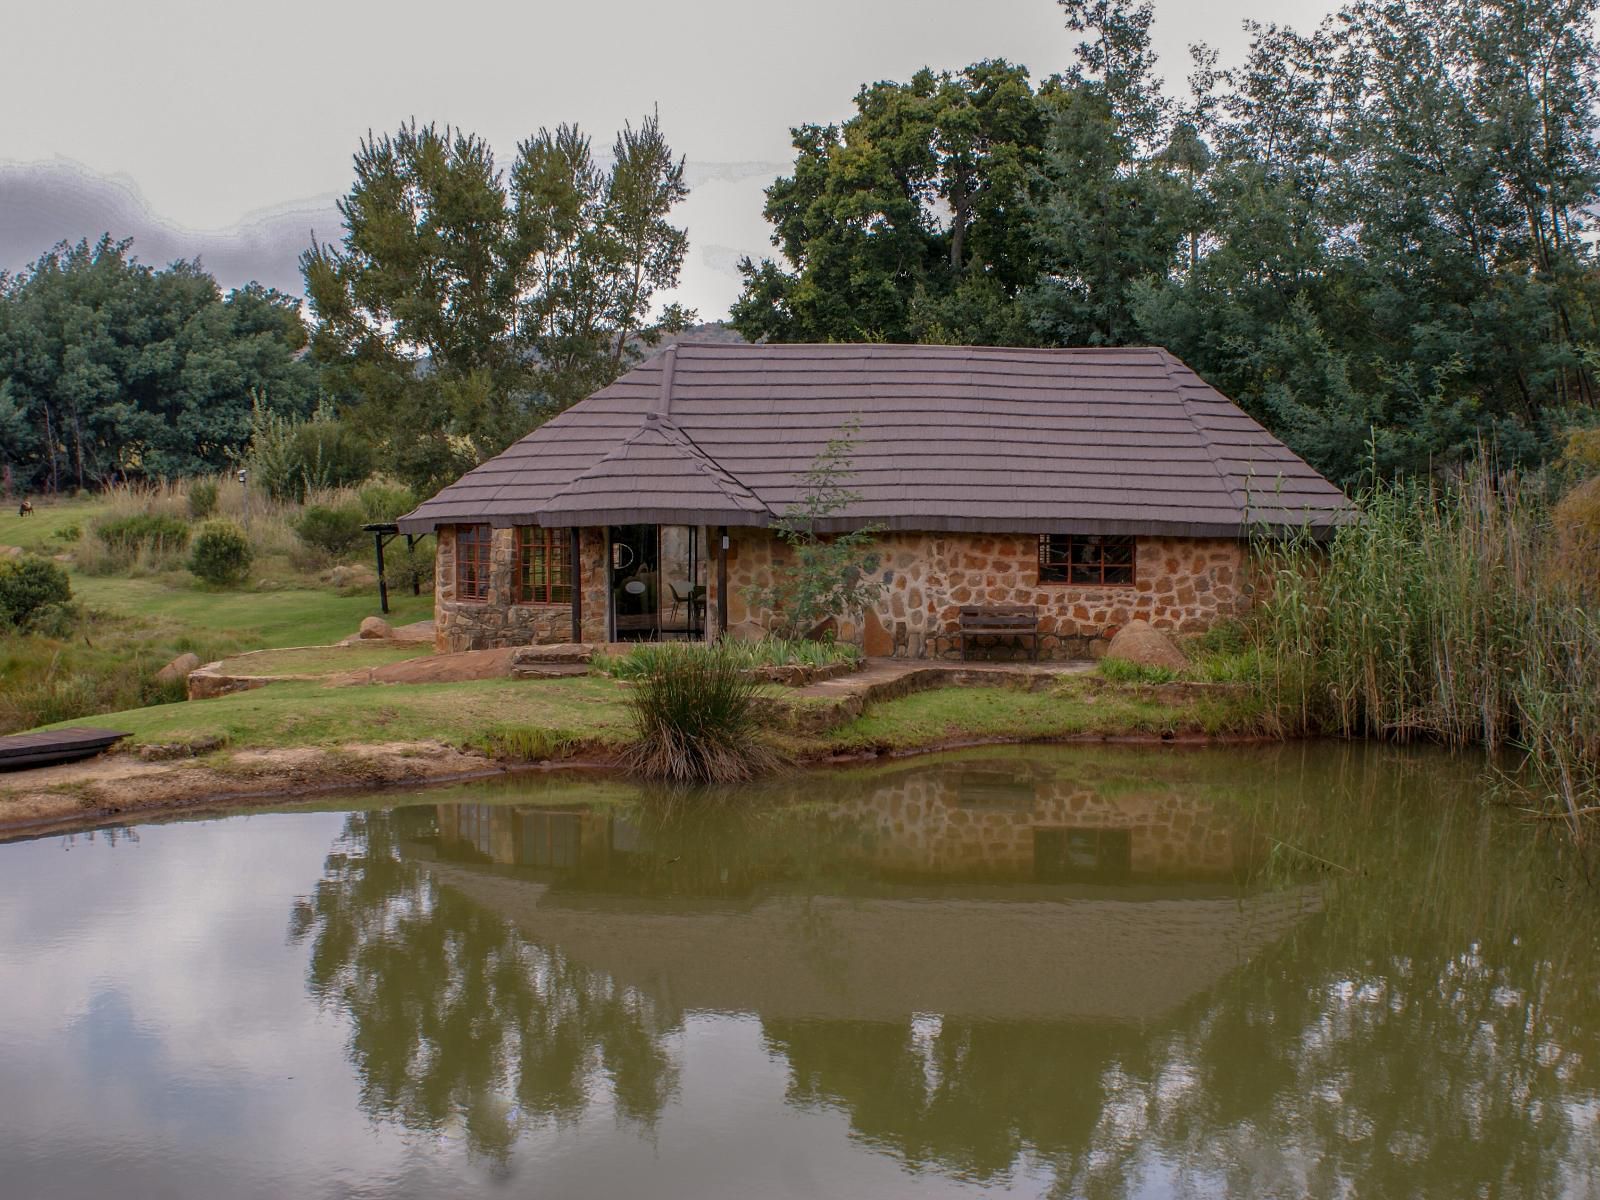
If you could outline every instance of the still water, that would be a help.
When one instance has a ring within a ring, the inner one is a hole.
[[[1487,786],[1477,763],[1431,753],[1311,745],[1223,751],[1009,749],[794,777],[749,790],[721,809],[665,802],[612,779],[547,777],[341,802],[344,811],[292,810],[0,845],[0,1197],[730,1197],[1600,1196],[1600,901],[1564,848],[1504,810],[1462,801]]]

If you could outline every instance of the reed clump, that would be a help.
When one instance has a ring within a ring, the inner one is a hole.
[[[780,756],[759,738],[758,684],[751,678],[742,659],[721,645],[664,645],[653,648],[648,669],[636,679],[628,700],[636,739],[624,755],[624,766],[634,774],[675,784],[733,783],[749,780],[780,765]]]
[[[1260,545],[1257,554],[1270,586],[1248,628],[1281,733],[1317,732],[1525,750],[1533,777],[1577,836],[1600,804],[1600,564],[1568,561],[1569,540],[1558,536],[1548,495],[1479,461],[1449,484],[1379,484],[1361,498],[1361,520],[1340,529],[1325,546],[1306,539]]]

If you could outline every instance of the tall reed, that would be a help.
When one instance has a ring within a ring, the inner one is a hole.
[[[1562,568],[1545,500],[1480,461],[1450,485],[1378,485],[1361,499],[1361,520],[1340,529],[1326,546],[1302,539],[1258,546],[1258,560],[1271,584],[1250,625],[1284,732],[1325,732],[1406,740],[1425,737],[1452,745],[1526,749],[1533,776],[1581,838],[1583,818],[1600,810],[1600,623],[1583,575]]]
[[[777,766],[779,756],[759,738],[757,698],[759,687],[749,676],[742,661],[722,646],[664,644],[653,649],[648,670],[637,680],[628,699],[637,738],[623,760],[632,773],[677,784],[724,783],[745,781]]]

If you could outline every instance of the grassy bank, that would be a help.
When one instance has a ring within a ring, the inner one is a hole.
[[[258,554],[246,583],[226,591],[200,583],[184,566],[182,553],[148,548],[117,559],[96,538],[94,529],[108,522],[142,514],[178,519],[188,511],[187,493],[180,487],[139,491],[123,488],[101,494],[39,503],[33,517],[18,517],[13,509],[0,512],[0,543],[58,561],[67,568],[79,617],[68,629],[0,634],[0,733],[183,699],[182,684],[161,684],[154,676],[165,664],[187,652],[206,662],[257,649],[330,643],[355,632],[364,617],[379,613],[375,581],[365,562],[372,550],[365,539],[337,557],[300,544],[292,529],[300,508],[253,497],[249,531]],[[391,592],[391,622],[404,623],[431,617],[431,588],[419,597],[400,587]],[[243,520],[243,499],[236,486],[220,488],[219,510]]]

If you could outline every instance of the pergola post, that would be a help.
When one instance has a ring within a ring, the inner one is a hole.
[[[376,565],[380,597],[380,609],[383,614],[389,614],[388,592],[385,570],[385,559],[384,555],[385,537],[384,532],[374,532],[376,556]]]

